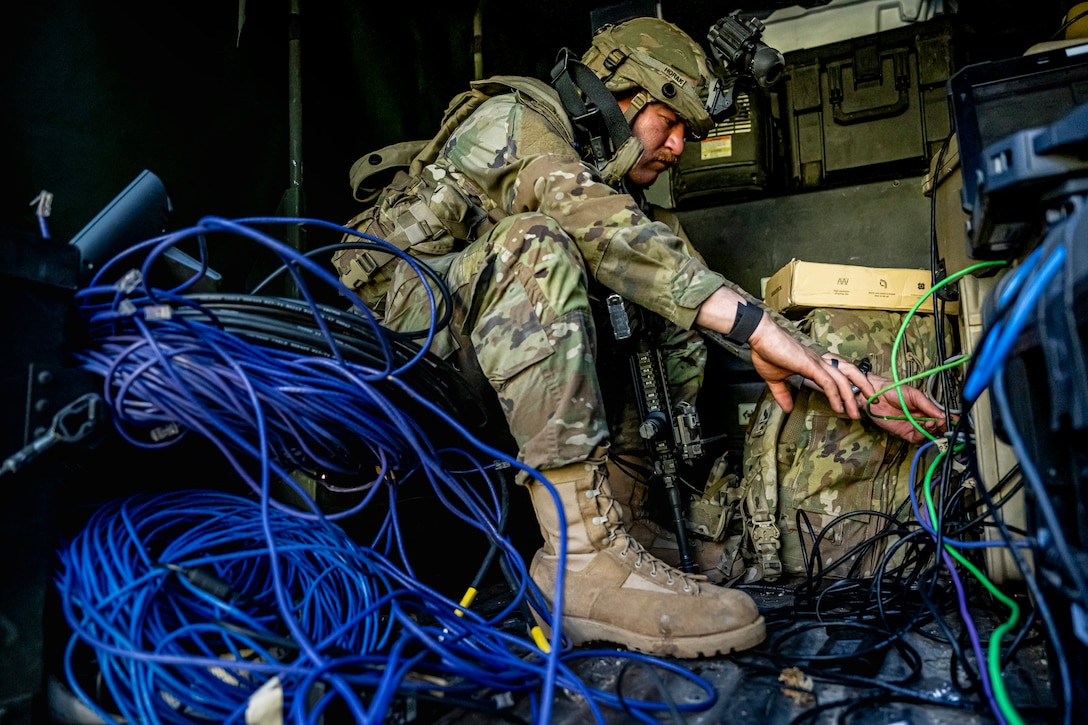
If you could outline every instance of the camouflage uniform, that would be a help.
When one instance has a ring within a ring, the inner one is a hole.
[[[765,638],[765,624],[752,597],[738,590],[713,587],[655,557],[627,528],[628,504],[612,487],[606,461],[613,444],[623,444],[629,427],[615,424],[611,383],[631,377],[603,355],[612,336],[595,317],[597,302],[613,292],[647,312],[638,321],[664,321],[658,337],[667,345],[667,372],[678,400],[694,398],[702,378],[706,344],[692,328],[701,304],[726,282],[709,268],[678,230],[648,215],[637,197],[620,188],[643,151],[641,142],[614,117],[623,110],[602,98],[614,152],[609,158],[583,162],[573,127],[556,90],[536,79],[500,76],[475,83],[451,103],[438,133],[412,160],[410,168],[353,227],[391,241],[439,271],[452,298],[451,321],[433,341],[431,350],[454,361],[471,384],[501,408],[521,460],[543,473],[544,482],[519,472],[518,481],[526,485],[543,540],[528,569],[546,598],[563,582],[562,635],[574,646],[604,639],[644,653],[687,658],[723,654],[754,646]],[[565,62],[555,81],[573,108],[571,67],[579,73],[578,89],[591,93],[632,93],[623,118],[629,126],[638,110],[653,101],[666,103],[696,131],[712,126],[700,96],[710,83],[704,52],[679,28],[656,18],[641,17],[599,30],[581,65]],[[339,255],[335,261],[343,279],[366,300],[385,301],[384,324],[398,330],[425,328],[432,315],[426,286],[403,259],[386,268],[365,253]],[[536,621],[548,633],[551,623],[534,607]],[[585,68],[605,87],[586,83]],[[441,245],[453,241],[453,251],[443,254]]]
[[[451,214],[435,200],[470,199],[477,207],[475,214],[457,210],[458,216],[500,220],[479,238],[443,257],[423,257],[443,273],[454,300],[453,322],[431,347],[434,352],[453,359],[478,390],[494,389],[523,461],[543,471],[601,455],[610,442],[609,423],[596,364],[600,336],[611,332],[596,329],[592,299],[612,291],[667,321],[661,339],[673,401],[694,402],[701,384],[706,355],[704,338],[692,329],[700,304],[727,281],[709,268],[677,226],[653,219],[643,208],[638,197],[602,183],[597,172],[580,158],[564,120],[523,92],[491,97],[460,123],[434,162],[424,168],[420,178],[431,188],[431,207],[441,219]],[[395,330],[426,328],[429,311],[420,282],[405,262],[399,262],[386,296],[384,324]],[[617,446],[642,449],[629,416],[613,415]],[[343,276],[347,272],[351,257],[345,254],[335,260]]]

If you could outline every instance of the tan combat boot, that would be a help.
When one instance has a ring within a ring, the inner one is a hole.
[[[529,484],[533,505],[544,539],[544,546],[536,553],[529,570],[532,577],[550,602],[554,596],[560,540],[566,536],[567,546],[562,624],[564,634],[577,646],[592,641],[608,641],[650,655],[689,658],[727,653],[754,647],[765,639],[765,623],[754,601],[746,593],[709,584],[704,577],[686,574],[650,555],[627,531],[616,503],[603,465],[582,463],[543,472],[558,494],[567,522],[561,529],[553,495],[547,487],[534,481]],[[548,631],[548,623],[538,616],[538,623]]]

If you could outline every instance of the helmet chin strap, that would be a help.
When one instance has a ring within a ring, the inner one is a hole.
[[[645,90],[640,90],[636,95],[632,97],[627,108],[624,112],[624,116],[630,126],[637,115],[647,104],[655,100],[651,94]]]

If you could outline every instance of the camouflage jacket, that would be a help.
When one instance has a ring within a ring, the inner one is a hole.
[[[593,279],[591,296],[602,300],[609,290],[668,321],[656,342],[661,353],[672,404],[696,404],[702,386],[707,358],[705,337],[693,330],[699,307],[719,286],[727,285],[752,302],[761,302],[708,266],[684,233],[676,213],[646,204],[643,195],[605,184],[593,164],[583,160],[576,145],[574,131],[555,90],[537,79],[501,76],[477,82],[451,101],[437,135],[428,142],[413,142],[386,149],[391,153],[366,155],[353,165],[350,178],[356,198],[369,206],[347,226],[392,242],[445,275],[461,250],[490,231],[504,217],[525,212],[544,213],[556,221],[576,245]],[[392,330],[425,330],[430,318],[425,304],[406,304],[416,293],[405,290],[419,285],[417,277],[404,273],[405,265],[381,264],[392,259],[369,259],[356,250],[344,250],[333,258],[341,278]],[[601,375],[613,450],[620,454],[644,449],[630,375]],[[610,345],[602,323],[598,322],[598,368],[606,370],[627,369],[621,351]],[[444,358],[453,354],[457,344],[447,329],[436,334],[430,350]],[[804,344],[824,351],[789,321],[766,307],[768,314]],[[716,334],[711,339],[743,357],[746,353]],[[385,316],[388,290],[400,290]],[[391,167],[400,169],[390,184],[384,180]]]
[[[473,83],[472,90],[453,99],[446,113],[441,134],[414,160],[411,178],[401,180],[412,192],[405,197],[387,192],[375,207],[385,223],[375,228],[381,237],[407,236],[398,243],[421,252],[422,259],[455,251],[490,228],[494,220],[522,212],[540,212],[555,219],[577,246],[595,282],[684,329],[692,329],[700,305],[717,289],[726,284],[752,301],[756,299],[709,267],[677,225],[655,220],[640,195],[605,184],[594,166],[582,159],[556,91],[537,79],[500,76]],[[333,260],[345,282],[353,276],[351,253],[341,253]],[[773,316],[804,344],[822,349],[777,313]],[[363,285],[352,284],[369,304],[376,296],[364,294]],[[467,100],[475,98],[478,104],[469,107]]]
[[[686,329],[692,327],[700,304],[723,283],[721,275],[710,270],[673,230],[647,216],[634,197],[601,183],[595,169],[581,160],[572,146],[555,143],[560,140],[540,126],[539,118],[509,95],[490,100],[461,127],[456,144],[444,150],[446,158],[494,192],[500,205],[508,211],[540,211],[555,219],[578,245],[590,273],[602,286]]]

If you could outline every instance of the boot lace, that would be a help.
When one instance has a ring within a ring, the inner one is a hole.
[[[623,558],[634,557],[635,559],[632,565],[636,570],[640,570],[644,564],[648,564],[650,568],[650,577],[657,578],[659,571],[664,574],[667,585],[672,586],[678,581],[683,587],[684,592],[698,591],[697,575],[690,574],[674,567],[654,556],[645,549],[642,544],[624,530],[617,533],[624,537],[624,545],[619,555]]]
[[[614,542],[622,536],[624,545],[620,553],[621,558],[636,557],[632,565],[637,570],[641,570],[644,563],[650,565],[650,577],[657,578],[659,570],[665,575],[666,584],[671,587],[678,581],[682,584],[683,592],[688,593],[699,590],[696,575],[690,574],[670,565],[648,552],[641,543],[630,534],[620,514],[620,509],[613,496],[609,487],[603,486],[587,493],[596,499],[600,514],[596,521],[604,525],[610,542]]]

